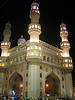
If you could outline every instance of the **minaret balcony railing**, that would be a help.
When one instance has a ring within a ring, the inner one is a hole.
[[[60,35],[61,37],[65,36],[68,37],[68,31],[60,31]]]
[[[62,63],[63,67],[69,67],[69,68],[73,67],[73,65],[72,58],[70,57],[64,57],[63,60],[63,65]]]
[[[68,41],[64,41],[60,43],[62,49],[65,48],[69,48],[70,50],[70,43]]]
[[[29,30],[32,29],[37,29],[41,30],[41,25],[39,24],[30,24],[29,26]]]
[[[31,12],[31,14],[34,13],[40,14],[40,11],[38,10],[31,10],[30,14]]]
[[[10,42],[2,41],[1,44],[1,46],[9,46],[10,48]]]

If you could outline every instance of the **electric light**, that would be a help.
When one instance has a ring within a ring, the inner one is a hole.
[[[29,56],[29,53],[27,53],[27,56]]]
[[[31,26],[28,28],[31,29]]]
[[[68,64],[66,64],[66,67],[68,67]]]
[[[46,84],[46,87],[49,87],[49,84]]]
[[[63,57],[69,57],[69,55],[65,53],[64,52]]]
[[[33,51],[32,53],[31,51],[31,55],[34,55]]]
[[[31,47],[27,47],[27,50],[31,49],[29,48]]]
[[[35,46],[35,49],[37,49],[37,46]]]
[[[37,25],[35,25],[35,28],[37,28]]]
[[[41,50],[41,47],[39,47],[39,50]]]
[[[65,61],[66,62],[68,62],[67,58]]]
[[[1,62],[0,65],[1,67]]]
[[[7,43],[4,44],[7,45]]]
[[[21,84],[20,86],[22,89],[23,85],[23,84]]]
[[[34,28],[34,25],[32,25],[32,28]]]
[[[41,53],[39,53],[39,56],[41,56]]]
[[[36,51],[35,53],[36,57],[38,55]]]
[[[34,46],[31,46],[31,49],[34,49]]]
[[[38,12],[39,14],[39,11]]]
[[[40,29],[40,26],[38,26],[38,29]]]
[[[2,66],[4,66],[4,63],[2,63]]]

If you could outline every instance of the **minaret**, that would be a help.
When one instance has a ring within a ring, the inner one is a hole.
[[[29,25],[29,29],[28,32],[30,36],[30,41],[28,45],[26,46],[28,46],[27,49],[27,58],[41,58],[41,46],[39,42],[39,36],[41,33],[41,25],[39,23],[40,13],[39,9],[39,5],[36,1],[36,0],[31,4],[30,16],[31,22]]]
[[[61,48],[63,51],[63,57],[70,57],[69,51],[70,49],[70,44],[68,40],[68,32],[66,26],[66,24],[62,23],[60,26],[60,31],[61,41],[61,45],[60,43]]]
[[[62,57],[63,55],[63,62],[62,65],[64,70],[65,68],[65,79],[66,83],[65,81],[66,85],[65,83],[66,87],[66,95],[70,97],[71,99],[72,97],[73,92],[72,87],[73,87],[72,84],[72,73],[73,67],[72,58],[70,56],[69,51],[71,47],[70,48],[70,44],[68,40],[68,32],[66,26],[66,24],[62,23],[60,26],[60,31],[61,41],[60,45],[63,52]]]
[[[40,87],[39,83],[40,79],[40,64],[42,60],[41,51],[42,50],[41,45],[39,41],[39,36],[41,33],[41,25],[39,23],[40,13],[39,8],[39,4],[34,1],[31,5],[30,15],[31,21],[30,25],[29,23],[29,28],[28,32],[30,36],[30,41],[27,45],[27,57],[26,58],[28,62],[29,67],[28,65],[28,74],[29,72],[28,77],[28,97],[31,98],[32,96],[32,99],[37,99],[40,95]]]
[[[70,46],[70,42],[68,40],[68,32],[66,26],[66,24],[62,23],[60,26],[60,33],[61,41],[60,46],[63,52],[62,57],[63,55],[63,67],[72,67],[73,66],[72,63],[72,58],[70,56],[69,51],[71,47]]]
[[[5,28],[3,33],[4,39],[1,43],[1,47],[2,53],[1,51],[1,56],[7,56],[5,57],[9,56],[8,49],[10,48],[10,44],[11,44],[9,41],[11,34],[11,25],[9,21],[7,21],[9,22],[5,24]]]
[[[40,13],[39,8],[39,4],[35,1],[34,1],[31,6],[30,15],[31,23],[29,24],[29,28],[28,32],[30,36],[30,42],[39,42],[39,36],[41,33],[41,25],[39,23]]]

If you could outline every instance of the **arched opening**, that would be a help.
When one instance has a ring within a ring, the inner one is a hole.
[[[60,83],[59,78],[54,74],[50,74],[52,75],[48,75],[46,78],[45,83],[45,96],[59,96],[60,90]]]
[[[12,96],[16,96],[23,95],[23,80],[22,76],[17,73],[13,74],[9,81],[9,95]]]

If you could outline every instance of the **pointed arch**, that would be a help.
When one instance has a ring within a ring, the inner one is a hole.
[[[19,95],[22,91],[22,88],[20,86],[23,82],[23,77],[18,73],[16,72],[10,77],[9,82],[9,95]],[[14,94],[13,93],[14,90]]]
[[[49,73],[46,75],[45,80],[45,91],[46,97],[48,95],[53,96],[57,95],[58,97],[60,94],[60,80],[58,76],[54,73],[53,72],[51,73],[49,75]]]

